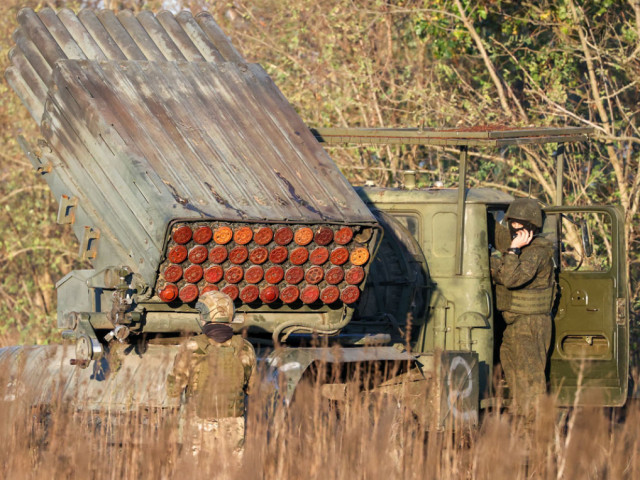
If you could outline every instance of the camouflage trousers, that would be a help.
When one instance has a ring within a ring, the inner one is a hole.
[[[193,417],[187,426],[187,437],[185,440],[190,441],[192,453],[196,455],[203,453],[209,454],[214,451],[218,452],[222,451],[236,455],[241,455],[244,443],[245,435],[245,419],[242,415],[241,417],[228,417],[216,419],[201,419],[197,417]]]
[[[525,315],[503,312],[503,316],[507,324],[503,337],[500,353],[501,364],[509,387],[511,400],[516,414],[529,418],[533,413],[532,409],[542,395],[546,394],[546,380],[545,371],[552,332],[552,325],[550,315]]]

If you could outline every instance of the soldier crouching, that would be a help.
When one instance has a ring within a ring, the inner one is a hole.
[[[206,292],[200,299],[197,305],[203,319],[202,334],[191,338],[182,348],[175,359],[173,369],[167,380],[168,395],[173,396],[181,396],[184,404],[189,407],[183,440],[191,438],[194,454],[216,447],[227,446],[239,452],[243,444],[245,431],[246,394],[248,394],[250,380],[255,377],[256,359],[255,352],[251,344],[239,335],[235,335],[230,325],[234,312],[233,302],[228,296],[218,292]]]

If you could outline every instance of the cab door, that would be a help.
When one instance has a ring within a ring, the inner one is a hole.
[[[558,288],[554,311],[554,326],[549,367],[550,392],[564,405],[595,405],[618,406],[625,403],[628,389],[629,339],[629,315],[624,234],[624,216],[620,208],[609,206],[592,207],[546,207],[545,234],[556,239],[556,263],[558,267]]]

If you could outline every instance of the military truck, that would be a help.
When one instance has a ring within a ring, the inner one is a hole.
[[[500,191],[480,188],[474,189],[416,188],[415,172],[405,172],[404,187],[395,189],[366,187],[356,189],[384,228],[384,235],[354,320],[345,330],[357,328],[363,333],[371,328],[368,319],[386,317],[389,329],[408,318],[412,320],[412,353],[430,358],[434,351],[473,352],[477,354],[477,384],[481,406],[491,405],[495,395],[494,367],[498,362],[498,354],[504,322],[495,307],[495,290],[489,270],[489,257],[496,249],[495,226],[503,221],[512,197]],[[316,131],[317,136],[328,143],[400,143],[457,147],[460,151],[460,183],[465,184],[468,150],[476,146],[502,148],[512,145],[556,143],[557,193],[555,205],[544,207],[545,219],[542,235],[554,242],[558,287],[553,314],[553,337],[547,374],[551,393],[561,405],[597,405],[620,406],[625,403],[628,391],[629,325],[628,286],[626,276],[623,210],[617,206],[596,206],[574,207],[563,206],[562,191],[565,157],[564,143],[583,141],[592,129],[487,129],[431,131],[383,131],[327,129]],[[458,383],[453,393],[460,400],[460,392],[472,393],[459,387],[465,383]]]
[[[93,267],[71,272],[57,283],[58,325],[67,344],[59,346],[16,347],[0,350],[0,359],[11,373],[5,399],[32,385],[37,393],[34,403],[48,403],[55,394],[84,409],[109,412],[178,408],[181,400],[166,394],[167,377],[181,345],[200,332],[208,311],[200,300],[211,291],[221,291],[235,302],[235,314],[227,320],[235,333],[244,335],[263,355],[282,401],[290,402],[300,381],[322,362],[344,367],[390,363],[404,365],[382,381],[364,388],[395,396],[401,383],[420,392],[410,406],[420,418],[435,417],[440,428],[455,421],[477,422],[479,409],[490,405],[496,394],[493,380],[501,331],[489,269],[493,228],[514,198],[497,190],[465,188],[469,147],[587,141],[590,129],[309,129],[259,65],[246,63],[209,14],[91,11],[21,9],[7,79],[41,129],[41,140],[19,139],[35,170],[46,181],[59,202],[58,223],[70,225],[79,241],[79,256]],[[622,213],[614,206],[564,207],[559,197],[557,206],[547,207],[544,231],[556,244],[559,286],[549,380],[561,403],[623,404],[627,394],[628,310]],[[460,148],[460,188],[416,188],[414,172],[406,172],[402,188],[351,187],[322,147],[322,143],[403,143]],[[322,394],[332,400],[345,400],[343,379],[323,379]],[[558,192],[562,191],[562,153],[558,160]]]

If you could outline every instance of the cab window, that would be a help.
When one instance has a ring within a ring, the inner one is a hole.
[[[408,213],[390,212],[396,220],[406,228],[411,234],[416,241],[420,243],[420,231],[419,218],[417,214]]]

